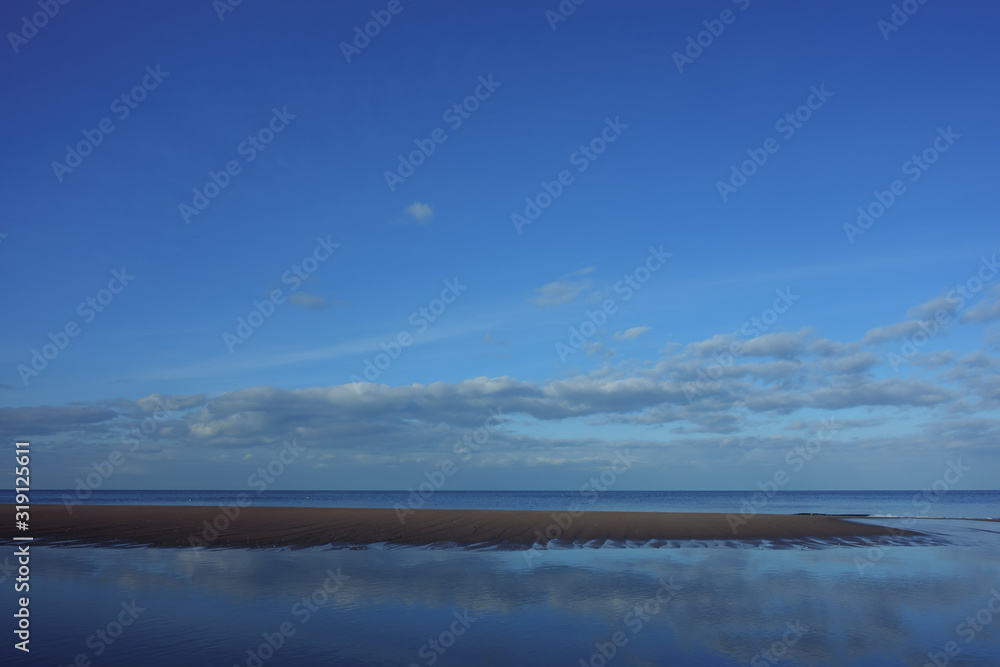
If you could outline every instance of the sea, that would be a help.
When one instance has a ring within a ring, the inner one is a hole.
[[[269,667],[273,665],[394,665],[401,666],[556,665],[601,667],[619,665],[932,665],[1000,665],[1000,522],[1000,492],[947,490],[806,492],[758,490],[727,492],[605,492],[587,497],[575,492],[353,491],[251,491],[248,498],[257,506],[374,507],[401,506],[450,509],[599,510],[843,515],[854,521],[909,527],[935,537],[910,543],[876,540],[848,545],[812,540],[795,544],[689,542],[660,548],[575,545],[526,551],[418,547],[383,549],[230,549],[36,545],[30,548],[30,654],[14,649],[16,546],[7,540],[0,553],[0,588],[8,624],[2,664]],[[32,504],[234,505],[239,491],[95,491],[83,500],[73,490],[32,491]]]
[[[232,506],[239,500],[257,506],[377,508],[405,507],[435,509],[494,509],[562,511],[575,506],[596,511],[692,512],[861,515],[876,517],[1000,518],[1000,491],[973,491],[942,488],[905,491],[799,491],[760,489],[749,491],[549,491],[461,491],[418,489],[403,491],[258,491],[98,490],[86,492],[47,490],[33,492],[32,502],[43,504],[157,505]]]

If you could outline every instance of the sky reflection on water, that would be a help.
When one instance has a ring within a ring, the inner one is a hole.
[[[960,635],[956,629],[965,617],[977,615],[1000,587],[999,540],[992,523],[985,528],[955,526],[955,533],[977,531],[977,546],[907,546],[808,550],[728,549],[723,548],[558,550],[537,552],[529,565],[523,552],[444,550],[215,550],[68,548],[34,548],[32,588],[32,652],[28,664],[70,665],[79,653],[97,664],[258,665],[247,654],[264,643],[263,634],[294,630],[271,656],[265,647],[263,665],[326,664],[442,665],[601,664],[600,646],[610,653],[614,632],[622,632],[609,665],[697,664],[702,665],[772,664],[760,652],[776,644],[786,664],[922,664],[953,640],[961,651],[948,664],[1000,664],[1000,622],[993,621]],[[141,613],[108,645],[94,633],[106,629],[133,599]],[[675,588],[655,612],[657,590],[671,581]],[[314,594],[329,601],[311,611],[301,600]],[[453,645],[441,652],[427,644],[433,638]],[[339,570],[342,584],[334,594],[322,592],[337,588],[330,576]]]

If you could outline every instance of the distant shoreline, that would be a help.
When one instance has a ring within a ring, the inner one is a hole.
[[[703,540],[795,540],[840,538],[923,537],[925,533],[851,521],[833,516],[813,514],[761,514],[733,523],[734,514],[606,511],[566,512],[553,511],[419,509],[400,519],[396,510],[361,508],[177,506],[160,505],[81,505],[72,507],[72,514],[62,505],[32,505],[30,534],[41,543],[93,544],[110,546],[141,545],[168,547],[306,547],[330,545],[366,545],[381,544],[419,546],[450,544],[458,546],[506,546],[513,549],[527,549],[551,539],[577,543],[610,541],[614,543]],[[4,504],[0,510],[12,515],[15,506]]]

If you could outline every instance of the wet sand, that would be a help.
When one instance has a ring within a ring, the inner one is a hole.
[[[540,511],[420,509],[406,515],[403,522],[395,509],[253,507],[224,509],[214,506],[139,506],[105,505],[74,506],[71,513],[62,505],[33,505],[31,509],[31,534],[36,540],[113,545],[244,547],[305,547],[335,544],[360,546],[383,543],[416,546],[448,543],[460,546],[501,545],[524,549],[552,538],[580,543],[592,541],[629,542],[707,540],[790,540],[919,536],[923,533],[849,521],[831,516],[759,514],[736,525],[733,514],[589,511],[574,517],[565,512]],[[14,505],[1,505],[3,514],[13,516]]]

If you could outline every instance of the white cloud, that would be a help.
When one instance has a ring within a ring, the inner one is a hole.
[[[787,332],[765,334],[747,341],[742,348],[742,354],[750,356],[770,357],[782,359],[791,359],[798,355],[804,348],[804,342],[805,332],[792,333]]]
[[[414,202],[405,209],[405,213],[420,223],[423,224],[430,221],[434,213],[431,205],[426,203]]]
[[[613,348],[608,348],[598,341],[589,341],[583,345],[583,348],[586,352],[588,357],[600,356],[604,358],[609,358],[613,356],[615,352]]]
[[[925,323],[921,320],[909,320],[882,327],[875,327],[866,332],[865,336],[862,342],[867,345],[874,345],[886,342],[895,339],[900,339],[909,336],[918,331],[922,330],[921,324]],[[930,326],[929,323],[924,326]]]
[[[494,345],[500,346],[507,345],[508,341],[506,339],[502,340],[498,340],[493,337],[492,331],[488,331],[484,337],[483,342]]]
[[[921,319],[925,320],[934,319],[939,310],[950,316],[954,315],[957,309],[957,302],[948,300],[946,296],[939,296],[912,308],[907,313],[908,317]]]
[[[879,358],[870,353],[864,352],[844,356],[829,362],[830,367],[835,371],[839,373],[863,373],[868,371],[880,363]]]
[[[619,341],[634,340],[653,329],[649,326],[638,326],[626,329],[626,330],[617,332],[613,334],[614,339]]]
[[[292,292],[287,299],[289,303],[307,309],[314,309],[327,308],[332,305],[328,300],[321,296],[305,292]]]
[[[568,274],[557,280],[535,289],[536,294],[528,299],[529,302],[541,307],[550,307],[571,302],[583,291],[592,287],[593,283],[590,279],[578,280],[574,277],[587,275],[593,271],[595,267],[587,267]]]
[[[164,402],[173,413],[144,444],[144,455],[180,459],[195,451],[198,456],[238,457],[255,448],[271,445],[291,436],[320,455],[344,455],[368,462],[422,460],[482,425],[491,409],[499,409],[518,423],[517,430],[496,429],[489,452],[476,461],[496,466],[539,465],[553,461],[580,460],[610,443],[593,434],[584,438],[531,435],[532,422],[610,424],[639,429],[661,427],[666,436],[660,447],[689,447],[692,458],[713,456],[722,447],[761,442],[754,430],[806,430],[820,418],[836,417],[844,411],[857,410],[904,425],[914,416],[933,418],[939,424],[954,423],[964,447],[989,447],[993,427],[975,417],[1000,408],[1000,358],[981,351],[961,358],[950,352],[925,354],[914,361],[914,376],[881,377],[889,364],[854,341],[842,343],[816,337],[810,329],[770,333],[746,341],[734,332],[663,349],[658,357],[639,364],[633,358],[614,365],[608,358],[614,351],[592,340],[584,351],[603,364],[599,370],[565,379],[529,382],[509,377],[475,377],[460,381],[392,386],[366,383],[297,389],[251,387],[211,397],[152,395],[136,400],[117,399],[90,406],[0,408],[0,434],[9,439],[38,436],[42,447],[84,442],[89,448],[117,442],[130,425]],[[547,291],[537,289],[539,301],[553,303],[578,295],[592,267],[569,273]],[[913,327],[913,320],[867,332],[866,341],[883,342]],[[888,436],[872,435],[849,441],[850,448],[890,448]],[[482,339],[483,346],[505,344],[478,324],[462,332]],[[634,327],[615,333],[615,340],[635,340],[651,327]],[[916,435],[906,436],[928,449],[958,446]],[[365,352],[375,343],[366,340],[336,354]],[[861,428],[882,423],[872,418],[843,421]],[[905,437],[893,435],[898,447],[913,447]],[[737,354],[727,351],[738,340],[745,343]],[[743,434],[732,440],[710,434]]]
[[[962,315],[961,322],[966,323],[982,323],[994,320],[1000,319],[1000,285],[993,287],[990,293],[981,301]]]

